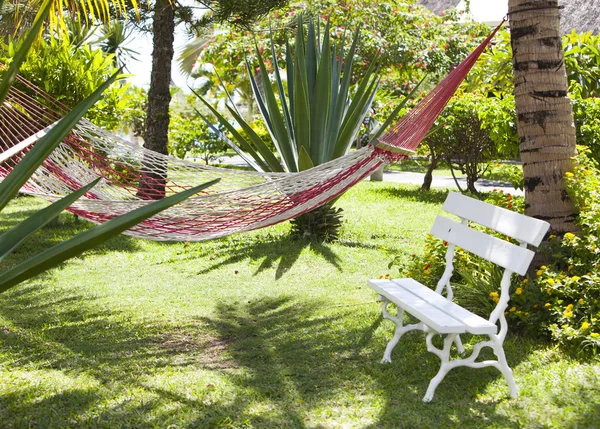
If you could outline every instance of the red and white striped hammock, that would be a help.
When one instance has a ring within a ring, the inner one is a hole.
[[[491,35],[375,144],[300,173],[264,173],[209,167],[152,152],[117,137],[85,120],[80,121],[24,186],[22,192],[54,201],[99,177],[104,178],[93,189],[69,208],[71,212],[93,222],[101,223],[150,202],[137,196],[140,179],[167,171],[166,193],[174,193],[219,177],[220,182],[201,193],[137,225],[125,234],[154,240],[201,241],[268,226],[293,218],[314,209],[335,198],[379,168],[383,164],[401,159],[415,150],[497,30]],[[19,90],[14,84],[0,110],[0,179],[4,178],[47,128],[64,116],[68,109],[21,78],[20,84],[30,86],[27,92]],[[149,171],[148,164],[156,167]]]

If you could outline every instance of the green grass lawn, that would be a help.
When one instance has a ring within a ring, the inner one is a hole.
[[[288,224],[204,243],[156,243],[122,236],[0,296],[0,428],[52,427],[135,428],[283,428],[598,428],[600,420],[600,364],[595,360],[575,360],[544,341],[510,334],[505,344],[508,358],[521,392],[517,399],[509,399],[507,386],[497,370],[460,368],[451,372],[438,388],[434,402],[426,404],[421,401],[431,377],[438,371],[438,359],[426,351],[422,333],[408,333],[394,351],[392,365],[379,363],[394,326],[381,318],[375,293],[366,286],[366,280],[388,272],[387,264],[396,253],[405,258],[422,251],[424,238],[446,195],[442,190],[423,196],[414,188],[379,182],[362,182],[339,201],[347,218],[340,243],[320,245],[287,239]],[[3,263],[3,268],[88,226],[65,213],[57,224],[46,228]],[[44,205],[38,199],[18,198],[0,216],[2,230]]]

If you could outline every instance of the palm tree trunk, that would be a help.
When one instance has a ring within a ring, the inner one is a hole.
[[[171,75],[171,65],[174,53],[173,47],[175,26],[174,10],[169,0],[156,0],[153,19],[153,45],[151,79],[150,89],[148,93],[148,106],[145,132],[144,137],[144,147],[158,153],[167,154],[169,118],[169,107],[171,99],[170,89]],[[155,159],[145,158],[142,163],[142,172],[137,195],[146,199],[158,199],[164,197],[167,177],[167,165],[158,163]]]
[[[513,58],[518,133],[520,140],[520,149],[525,181],[525,214],[551,222],[551,230],[554,235],[576,230],[574,222],[575,216],[573,205],[565,190],[564,181],[565,172],[572,170],[572,158],[576,153],[576,134],[571,103],[567,93],[568,85],[560,34],[558,0],[508,0]]]

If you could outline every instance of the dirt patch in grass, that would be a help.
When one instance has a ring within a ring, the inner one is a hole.
[[[232,369],[237,366],[229,354],[229,347],[235,341],[230,338],[218,338],[207,333],[197,334],[179,330],[161,333],[158,339],[158,347],[171,353],[176,354],[193,354],[200,364],[207,369]]]

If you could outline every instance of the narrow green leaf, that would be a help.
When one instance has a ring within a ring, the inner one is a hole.
[[[91,95],[81,102],[62,119],[45,135],[36,143],[0,184],[0,210],[2,210],[13,197],[62,140],[69,134],[71,130],[84,115],[88,110],[100,97],[105,89],[110,86],[121,71],[121,69],[114,74]]]
[[[352,142],[353,137],[355,136],[366,114],[375,95],[379,79],[374,77],[366,91],[358,97],[356,94],[352,101],[351,106],[352,110],[349,108],[334,148],[332,158],[336,158],[344,155],[347,151]]]
[[[295,71],[294,92],[294,121],[296,141],[298,152],[302,146],[310,154],[310,130],[311,126],[310,119],[310,108],[307,77],[303,43],[302,39],[296,41],[296,46],[294,67]]]
[[[246,65],[247,71],[251,85],[252,91],[262,116],[265,121],[265,124],[267,129],[271,135],[272,139],[275,140],[275,136],[270,132],[273,128],[272,122],[267,108],[265,104],[262,96],[259,90],[257,82],[252,70],[251,65],[246,58]]]
[[[260,137],[242,117],[227,104],[227,108],[234,119],[242,128],[244,132],[249,138],[255,149],[258,151],[270,168],[268,171],[277,172],[285,172],[280,163],[271,150],[263,141]]]
[[[30,49],[34,42],[38,37],[41,29],[53,3],[53,0],[45,0],[37,14],[33,24],[20,48],[18,50],[13,57],[8,69],[4,72],[0,86],[0,103],[3,102],[17,74],[20,67],[25,60]]]
[[[282,80],[280,75],[277,57],[275,51],[272,31],[270,28],[270,38],[271,46],[272,64],[273,62],[275,76],[281,105],[283,111],[286,124],[286,129],[288,133],[288,137],[293,146],[293,150],[296,151],[295,137],[294,135],[293,122],[291,118],[286,98]]]
[[[263,171],[269,171],[269,168],[267,164],[230,122],[222,115],[206,100],[199,94],[192,90],[197,97],[204,103],[217,119],[231,134],[240,147],[253,158]]]
[[[286,74],[287,78],[288,92],[290,111],[290,116],[293,122],[294,114],[294,78],[294,62],[292,58],[290,44],[286,36]]]
[[[308,26],[308,30],[305,48],[306,66],[306,70],[308,86],[308,93],[310,94],[313,92],[316,79],[317,71],[317,55],[316,51],[318,43],[316,38],[315,31],[314,20],[310,18]],[[302,38],[304,38],[303,29],[302,30]]]
[[[98,178],[90,183],[82,187],[78,190],[55,202],[32,215],[0,236],[0,260],[2,260],[30,235],[47,224],[64,210],[72,204],[80,197],[90,190],[102,178]]]
[[[303,146],[301,146],[299,152],[299,162],[298,160],[299,167],[299,171],[304,171],[314,167],[314,164],[310,156]]]
[[[331,53],[329,31],[329,21],[325,27],[321,58],[311,99],[314,100],[313,107],[311,111],[311,137],[310,152],[311,158],[317,165],[324,162],[328,153],[328,146],[336,143],[326,141],[326,126],[329,113],[331,98],[331,77],[332,73],[331,64]]]
[[[271,82],[270,83],[268,72],[257,47],[256,48],[263,86],[263,90],[265,99],[272,125],[272,133],[274,136],[274,142],[282,158],[282,160],[288,171],[297,171],[297,155],[294,142],[290,139],[291,133],[289,134],[285,127],[284,119],[278,105]]]
[[[0,293],[60,263],[102,243],[112,237],[136,225],[142,221],[182,201],[221,180],[217,179],[160,200],[155,201],[83,232],[37,255],[0,275]]]

